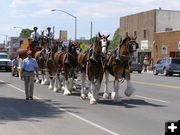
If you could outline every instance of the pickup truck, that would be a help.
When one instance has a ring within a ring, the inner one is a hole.
[[[5,52],[0,52],[0,70],[5,70],[10,72],[11,71],[11,67],[12,67],[11,61],[8,57],[8,54]]]

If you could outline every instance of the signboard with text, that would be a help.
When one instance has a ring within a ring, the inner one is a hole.
[[[67,39],[67,31],[64,31],[60,30],[60,40],[62,41],[66,41]]]
[[[148,49],[148,40],[141,40],[141,50]]]

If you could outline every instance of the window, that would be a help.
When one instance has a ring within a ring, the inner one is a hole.
[[[143,37],[146,38],[146,30],[144,30]]]
[[[1,56],[0,54],[0,59],[4,59],[8,58],[8,56],[3,54]]]
[[[172,31],[174,29],[170,28],[165,28],[165,31]]]
[[[180,59],[172,59],[172,63],[176,64],[180,64]]]

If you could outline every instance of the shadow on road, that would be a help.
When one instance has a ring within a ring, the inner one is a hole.
[[[39,119],[48,118],[61,117],[61,114],[65,113],[59,109],[58,110],[58,105],[60,105],[60,103],[56,103],[49,100],[45,102],[44,102],[40,100],[26,100],[22,99],[10,98],[0,97],[0,124],[4,124],[9,121],[35,121],[39,122],[41,120]],[[53,104],[56,104],[56,106],[51,105]],[[69,105],[68,108],[72,108]],[[75,108],[72,107],[74,110]]]
[[[151,103],[141,99],[120,99],[122,100],[118,102],[114,102],[111,100],[105,100],[103,99],[98,102],[101,104],[108,105],[123,106],[126,108],[136,108],[140,106],[145,106],[160,107],[165,107],[165,105],[160,105]]]

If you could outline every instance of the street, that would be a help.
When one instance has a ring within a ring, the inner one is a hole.
[[[127,97],[123,94],[126,86],[126,82],[120,86],[120,90],[121,102],[115,103],[110,100],[106,100],[102,99],[102,92],[104,88],[104,79],[102,84],[100,96],[101,96],[99,103],[96,105],[90,105],[88,100],[80,100],[80,93],[79,89],[73,92],[72,96],[63,96],[62,92],[55,93],[46,86],[35,83],[34,100],[25,101],[24,86],[24,82],[17,79],[17,77],[12,77],[10,72],[0,72],[0,135],[31,135],[35,134],[42,135],[111,135],[164,135],[165,129],[165,122],[167,121],[180,119],[180,77],[178,76],[167,77],[162,75],[156,76],[152,75],[152,73],[144,73],[140,74],[136,73],[131,73],[131,78],[133,85],[136,90],[132,97]],[[109,88],[113,90],[113,79],[111,75],[110,80],[110,84]]]

